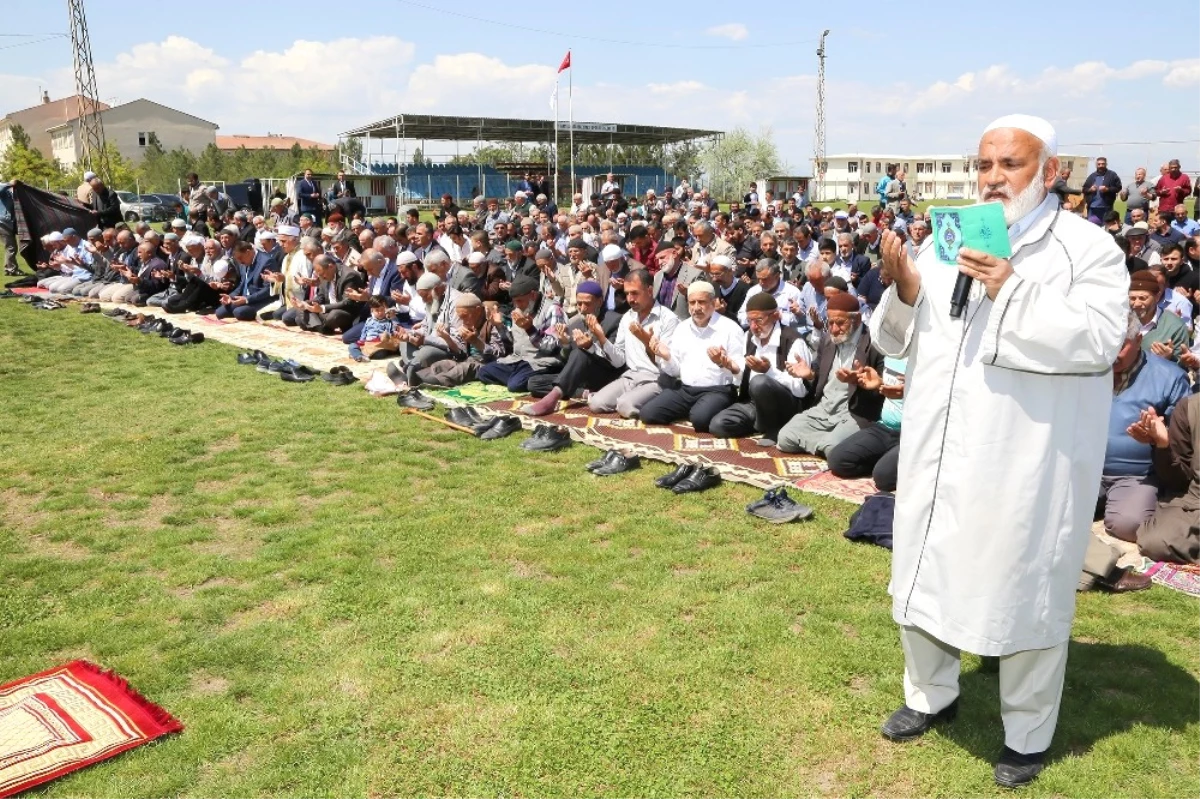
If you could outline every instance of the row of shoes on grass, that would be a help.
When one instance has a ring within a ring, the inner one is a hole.
[[[237,363],[244,365],[254,365],[260,373],[278,375],[283,381],[301,383],[310,382],[318,378],[335,385],[349,385],[358,381],[346,366],[335,366],[327,372],[314,371],[292,359],[280,360],[274,359],[259,349],[247,352],[237,354]]]
[[[20,297],[19,301],[23,303],[28,304],[33,308],[41,310],[58,310],[66,307],[65,304],[48,296],[40,295],[19,295],[7,289],[4,298]]]
[[[181,346],[193,345],[201,343],[205,340],[204,334],[176,327],[165,319],[143,314],[135,314],[120,308],[115,308],[102,314],[103,315],[130,328],[135,328],[140,332],[147,335],[156,335],[167,339],[170,343]]]

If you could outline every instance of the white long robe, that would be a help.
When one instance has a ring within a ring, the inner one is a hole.
[[[1087,544],[1101,474],[1112,394],[1111,366],[1123,342],[1128,316],[1128,276],[1122,255],[1108,233],[1073,214],[1060,212],[1052,194],[1013,241],[1013,274],[992,302],[978,283],[961,320],[949,318],[950,297],[958,270],[938,262],[932,246],[916,260],[923,287],[914,306],[906,306],[889,287],[870,322],[874,345],[890,357],[908,357],[890,586],[895,621],[916,626],[951,646],[986,656],[1052,647],[1068,640],[1075,607],[1075,589]]]

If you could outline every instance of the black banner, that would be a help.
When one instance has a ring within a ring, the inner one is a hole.
[[[55,231],[61,232],[64,228],[74,228],[81,237],[98,224],[98,215],[73,198],[41,190],[15,180],[12,186],[16,214],[17,231],[20,253],[32,270],[36,264],[46,260],[47,255],[41,245],[41,237]]]

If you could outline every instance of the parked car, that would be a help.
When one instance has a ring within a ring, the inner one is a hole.
[[[139,196],[133,193],[118,191],[117,194],[121,202],[120,208],[123,219],[127,222],[146,221],[165,221],[173,211],[161,202],[148,196]]]
[[[168,218],[174,218],[182,215],[184,204],[182,198],[177,195],[162,193],[151,193],[141,195],[142,199],[146,201],[156,202],[168,209]]]

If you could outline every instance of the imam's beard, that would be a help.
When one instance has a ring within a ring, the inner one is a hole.
[[[848,341],[850,337],[849,333],[836,335],[830,334],[830,342],[836,346],[840,346]]]
[[[1006,225],[1011,226],[1038,207],[1044,199],[1047,193],[1041,178],[1043,163],[1039,168],[1037,174],[1021,192],[1014,197],[1008,187],[985,191],[985,201],[1001,200],[1003,206]]]

